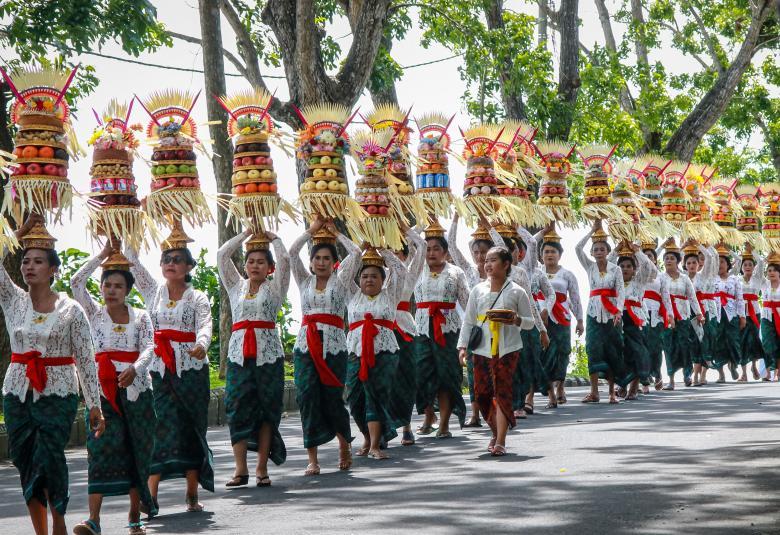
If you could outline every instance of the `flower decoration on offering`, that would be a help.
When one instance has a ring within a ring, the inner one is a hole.
[[[716,204],[714,211],[713,218],[715,223],[719,228],[722,242],[733,247],[740,247],[745,243],[746,238],[736,227],[736,222],[737,214],[741,214],[741,208],[734,198],[734,190],[737,184],[737,180],[733,179],[719,179],[709,183],[714,200]]]
[[[387,152],[394,133],[386,129],[378,132],[364,131],[357,132],[353,137],[350,147],[361,177],[357,179],[355,193],[357,202],[368,216],[358,220],[347,220],[347,225],[354,237],[372,246],[398,250],[402,248],[402,239],[395,210],[391,204],[386,174],[386,168],[389,157]]]
[[[689,163],[676,161],[670,163],[663,176],[661,205],[663,217],[669,224],[673,225],[676,229],[681,230],[683,223],[687,220],[688,202],[689,197],[686,191],[686,174],[690,165]]]
[[[626,240],[631,242],[643,239],[647,240],[652,239],[652,235],[640,225],[642,211],[640,203],[641,199],[633,190],[631,179],[626,176],[618,176],[613,181],[611,196],[613,206],[622,212],[622,216],[618,219],[612,220],[609,227],[610,233],[616,241]]]
[[[200,93],[194,96],[186,91],[170,89],[156,92],[140,102],[151,118],[146,130],[147,136],[153,144],[152,165],[152,179],[151,191],[146,200],[146,211],[157,222],[171,226],[175,220],[184,218],[194,227],[213,220],[200,185],[196,163],[195,149],[204,150],[197,136],[197,127],[191,115],[192,110]]]
[[[427,212],[435,216],[450,217],[452,204],[454,200],[450,187],[450,181],[448,165],[448,153],[451,139],[447,131],[455,115],[448,119],[440,113],[430,113],[414,119],[418,127],[419,137],[416,176],[416,185],[418,197],[422,198]]]
[[[390,199],[397,213],[409,219],[424,220],[426,216],[425,209],[422,199],[414,194],[415,190],[411,174],[409,143],[412,132],[408,125],[411,108],[404,113],[397,105],[389,103],[376,106],[364,119],[373,132],[388,131],[392,133],[390,144],[387,154],[387,180],[389,184]]]
[[[307,165],[306,178],[300,188],[300,203],[305,214],[309,217],[319,215],[326,218],[344,218],[353,222],[364,218],[365,214],[354,199],[350,198],[345,170],[345,158],[350,152],[350,142],[346,133],[346,128],[357,112],[350,115],[348,107],[332,104],[320,104],[305,107],[296,111],[305,128],[297,133],[296,142],[297,158],[301,160]]]
[[[742,235],[748,243],[752,245],[753,249],[763,251],[767,250],[767,244],[762,235],[761,230],[761,218],[762,212],[759,199],[759,191],[757,187],[752,185],[745,184],[739,185],[735,188],[736,199],[740,206],[740,211],[736,216],[736,228]]]
[[[613,174],[613,164],[609,161],[618,145],[610,147],[605,145],[593,145],[578,151],[584,167],[584,198],[582,207],[580,211],[581,215],[587,219],[593,220],[598,219],[613,219],[617,221],[626,220],[624,212],[612,204],[612,199],[610,189],[610,178]]]
[[[719,242],[723,236],[720,228],[713,220],[713,213],[717,206],[710,192],[711,188],[710,180],[714,170],[707,174],[707,166],[694,166],[688,165],[685,174],[685,190],[687,197],[687,206],[684,223],[682,227],[682,236],[685,240],[689,239],[707,245]]]
[[[763,236],[772,251],[776,251],[780,250],[780,183],[768,183],[761,186],[759,192],[762,207],[764,214],[762,225]]]
[[[537,143],[537,149],[544,169],[544,173],[539,190],[538,204],[547,208],[551,211],[555,219],[566,225],[572,225],[576,223],[575,214],[570,203],[570,191],[568,187],[568,181],[572,173],[572,166],[570,162],[570,158],[576,146],[564,142],[548,141]]]
[[[498,140],[506,129],[502,128],[495,132],[496,128],[488,125],[480,125],[468,129],[465,133],[461,130],[465,143],[463,151],[463,156],[466,161],[466,173],[463,196],[466,213],[474,218],[495,216],[502,206],[512,209],[510,204],[501,200],[498,189],[499,179],[496,175],[495,159],[499,153],[496,147]]]
[[[657,155],[648,155],[639,159],[631,166],[641,170],[640,188],[640,193],[644,200],[643,204],[649,217],[663,219],[664,217],[662,206],[662,195],[664,172],[672,163],[672,161]]]
[[[96,236],[106,236],[116,251],[121,249],[121,239],[126,240],[136,251],[146,242],[145,238],[147,226],[156,237],[156,230],[153,225],[147,225],[147,216],[141,209],[132,167],[139,143],[133,131],[141,127],[130,127],[128,123],[134,100],[128,105],[112,99],[101,115],[95,114],[98,124],[91,137],[88,144],[93,147],[93,162],[90,170],[91,182],[88,206],[91,232]]]
[[[19,223],[27,212],[35,211],[45,217],[50,215],[57,221],[63,209],[68,209],[72,206],[73,190],[68,178],[69,159],[82,153],[71,128],[69,107],[64,97],[78,68],[68,71],[48,68],[43,69],[18,69],[9,74],[0,70],[15,99],[11,107],[11,122],[18,127],[14,141],[16,162],[9,180],[9,193],[3,197],[3,212],[12,214]]]
[[[278,223],[280,212],[284,211],[295,220],[294,208],[279,196],[277,189],[277,176],[274,170],[268,139],[278,139],[269,111],[273,96],[263,89],[253,88],[237,92],[228,96],[216,97],[217,101],[229,115],[227,127],[228,135],[234,139],[233,172],[231,178],[233,195],[228,206],[229,213],[235,217],[235,223],[243,223],[256,231],[265,230],[266,226],[275,227]]]

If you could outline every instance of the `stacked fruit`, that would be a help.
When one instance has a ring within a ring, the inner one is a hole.
[[[239,196],[257,194],[277,194],[276,174],[273,167],[273,160],[270,154],[270,148],[268,144],[268,133],[262,132],[258,134],[239,135],[237,139],[234,152],[232,182],[234,194]]]
[[[448,150],[450,138],[446,131],[449,123],[445,117],[439,114],[434,113],[420,117],[416,121],[420,128],[418,150],[418,164],[416,172],[416,186],[418,190],[443,190],[450,191],[450,183],[448,165]]]
[[[732,195],[733,188],[735,187],[735,181],[719,181],[712,184],[712,193],[716,203],[718,205],[713,217],[714,220],[719,226],[729,228],[735,228],[736,224],[736,217],[734,212],[731,207]]]
[[[343,148],[331,143],[328,136],[321,136],[315,143],[307,161],[308,165],[307,175],[302,188],[302,192],[330,193],[347,194],[348,188],[344,171]]]
[[[46,178],[54,180],[67,180],[68,164],[69,156],[63,143],[56,141],[57,134],[49,131],[28,130],[20,131],[15,140],[16,147],[13,152],[16,157],[17,166],[13,170],[13,176],[17,178]]]
[[[686,219],[688,211],[688,204],[685,191],[686,185],[685,175],[689,166],[687,164],[679,162],[675,162],[671,164],[664,177],[662,189],[662,213],[665,220],[679,227]]]
[[[632,186],[629,179],[621,179],[616,181],[612,190],[612,203],[625,214],[628,219],[633,223],[639,223],[640,219],[640,212],[636,204],[635,198],[632,194]]]
[[[92,143],[94,147],[93,162],[90,172],[91,180],[90,197],[99,203],[106,206],[128,206],[137,207],[141,205],[137,197],[137,189],[132,171],[133,154],[129,151],[137,143],[129,130],[124,130],[119,126],[107,124],[98,130],[93,137]]]
[[[757,187],[750,185],[739,185],[736,189],[737,200],[743,212],[736,218],[736,229],[742,232],[756,232],[760,231],[760,220],[758,216],[759,208],[758,191]]]
[[[544,173],[539,190],[538,204],[550,209],[557,219],[569,223],[574,223],[574,213],[570,204],[570,195],[568,187],[568,182],[572,169],[569,159],[574,149],[573,145],[554,142],[540,142],[538,146],[541,162],[544,167]]]
[[[617,146],[610,148],[606,146],[591,146],[580,152],[580,156],[585,167],[584,186],[584,199],[583,206],[592,205],[602,205],[609,204],[610,200],[610,196],[609,179],[613,171],[613,167],[609,160]]]
[[[191,142],[183,136],[162,137],[159,144],[153,148],[151,172],[154,178],[150,190],[155,191],[165,188],[189,188],[198,189],[200,185],[196,162],[196,156]]]
[[[773,249],[778,249],[780,244],[780,184],[775,183],[761,185],[760,196],[761,194],[761,203],[765,213],[762,226],[764,238],[768,240]]]
[[[407,126],[409,113],[404,113],[396,104],[380,104],[365,117],[367,123],[373,132],[388,130],[393,134],[387,153],[387,171],[397,180],[395,188],[399,195],[412,195],[415,191],[410,177],[411,173],[408,159],[409,155],[408,146],[412,130]]]

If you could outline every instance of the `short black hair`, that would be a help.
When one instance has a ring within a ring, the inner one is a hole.
[[[275,267],[275,262],[272,251],[268,249],[260,249],[258,250],[254,250],[245,254],[245,262],[249,261],[248,260],[250,255],[256,253],[260,253],[264,255],[266,259],[266,261],[271,267]]]
[[[442,248],[445,252],[448,252],[448,243],[446,239],[444,237],[440,236],[432,236],[430,237],[426,237],[426,243],[431,241],[435,241],[439,243]]]
[[[656,249],[647,248],[648,249],[643,249],[642,251],[645,255],[649,256],[648,252],[649,253],[652,254],[654,260],[655,259],[657,262],[658,256],[655,250]]]
[[[362,274],[364,270],[371,268],[376,268],[380,273],[381,280],[384,282],[387,276],[386,271],[385,269],[379,266],[373,265],[362,265],[358,273],[358,279]]]
[[[780,272],[780,263],[770,263],[767,265],[767,269],[771,268],[775,270],[776,271]]]
[[[508,252],[510,253],[516,250],[517,246],[512,238],[502,237],[503,241]]]
[[[698,263],[699,259],[698,253],[689,253],[684,256],[683,261],[685,263],[687,263],[687,260],[690,258],[695,258],[697,261]]]
[[[402,245],[401,251],[405,257],[409,255],[409,248],[408,243],[404,242]]]
[[[131,272],[127,270],[112,269],[102,270],[100,281],[102,285],[108,277],[112,275],[117,274],[123,277],[125,281],[128,295],[134,286],[135,278]]]
[[[339,261],[338,253],[337,249],[334,244],[328,243],[322,243],[313,245],[310,251],[310,260],[313,260],[314,256],[320,251],[324,249],[328,250],[330,252],[334,262]]]
[[[470,250],[473,250],[474,246],[478,246],[485,245],[489,248],[493,247],[493,243],[489,240],[481,239],[476,239],[478,240],[473,240],[470,244]]]
[[[679,263],[681,262],[682,258],[680,253],[676,251],[668,251],[664,253],[664,258],[665,260],[666,255],[672,255],[676,258],[676,262]]]
[[[40,250],[44,252],[46,256],[47,262],[50,267],[55,267],[59,268],[61,265],[61,260],[56,250],[52,249],[47,249],[31,247],[23,250],[22,257],[26,256],[27,253],[32,250]]]
[[[634,256],[620,256],[617,262],[618,266],[625,261],[630,261],[633,266],[635,270],[637,267],[637,262]]]
[[[729,270],[731,270],[733,265],[731,258],[727,256],[722,255],[719,257],[723,259],[726,261],[728,271]]]
[[[518,250],[527,250],[527,246],[525,242],[520,238],[518,237],[513,238],[513,239],[515,243]]]
[[[488,252],[488,254],[493,253],[497,254],[502,262],[510,264],[510,267],[506,274],[509,275],[509,270],[511,270],[512,261],[512,257],[510,252],[507,248],[499,246],[493,246]]]
[[[169,253],[176,252],[180,252],[184,255],[185,259],[185,263],[189,266],[195,266],[196,264],[195,260],[190,250],[186,248],[172,249],[166,250],[162,252],[161,257],[161,264],[165,255]],[[192,276],[188,273],[185,277],[185,282],[190,283],[192,280]]]
[[[545,247],[551,247],[555,249],[559,252],[560,255],[562,255],[564,250],[560,242],[548,241],[544,242],[542,242],[540,246],[539,251],[540,256]]]

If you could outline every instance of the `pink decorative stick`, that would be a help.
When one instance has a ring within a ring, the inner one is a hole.
[[[156,117],[154,116],[139,97],[138,98],[136,94],[134,94],[134,96],[138,101],[153,121],[157,126],[160,126],[160,124]]]
[[[182,120],[182,124],[187,121],[202,91],[203,90],[199,90],[198,92],[192,101],[192,102],[186,114]]]
[[[125,132],[129,124],[129,118],[131,114],[133,107],[135,99],[131,99],[130,104],[129,102],[128,110],[126,113],[124,120],[124,126],[122,127],[122,131]]]
[[[503,133],[505,129],[505,127],[500,130],[495,139],[490,145],[487,152],[489,154],[493,149]]]
[[[0,67],[0,72],[5,80],[14,96],[24,104],[26,104],[26,100],[24,98],[18,90],[10,77],[2,67]]]
[[[213,95],[213,96],[223,110],[229,114],[232,119],[237,120],[237,118],[224,102],[221,97],[217,95]]]
[[[337,138],[341,136],[341,135],[352,121],[357,114],[359,110],[359,109],[360,108],[356,109],[337,133],[336,136]]]
[[[504,152],[501,157],[505,158],[509,151],[513,146],[519,135],[520,131],[522,127],[518,127],[512,139]]]
[[[305,118],[301,111],[298,107],[291,103],[290,104],[299,119],[305,127],[309,126],[308,123]]]
[[[60,91],[59,97],[54,104],[55,109],[60,102],[61,102],[64,97],[67,90],[71,84],[75,76],[75,75],[81,64],[79,62],[74,68],[71,72],[63,87]]]
[[[103,123],[99,115],[95,109],[93,108],[92,107],[92,111],[95,118],[99,126],[102,126],[103,124]]]

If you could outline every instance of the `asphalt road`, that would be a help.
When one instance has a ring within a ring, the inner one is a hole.
[[[780,533],[780,430],[777,419],[780,408],[779,384],[729,384],[651,394],[619,406],[579,404],[583,389],[571,390],[569,404],[557,410],[544,410],[544,400],[538,399],[540,410],[509,434],[507,458],[493,459],[485,451],[489,435],[487,429],[455,431],[453,440],[420,439],[412,448],[391,444],[389,461],[358,459],[350,473],[338,472],[336,443],[321,452],[322,475],[304,478],[305,458],[297,415],[284,419],[282,431],[289,453],[286,465],[271,468],[273,487],[225,491],[223,485],[232,472],[232,457],[226,427],[210,430],[209,439],[215,454],[218,492],[200,494],[207,511],[200,514],[184,513],[182,481],[163,482],[160,495],[161,515],[148,523],[149,533],[375,533],[379,532],[585,534]],[[0,463],[0,534],[7,535],[31,533],[14,467]],[[69,526],[86,517],[86,456],[83,449],[68,452],[71,463],[71,500],[67,517]],[[112,497],[105,500],[102,521],[104,534],[126,533],[126,497]]]

